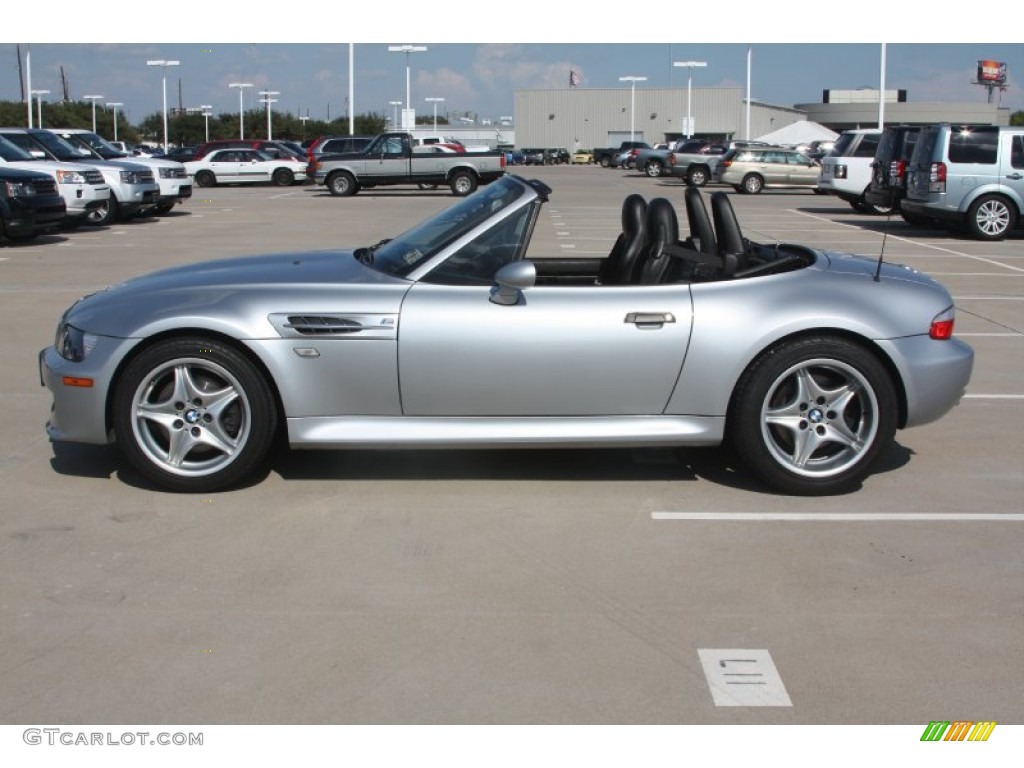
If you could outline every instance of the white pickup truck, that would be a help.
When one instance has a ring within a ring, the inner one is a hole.
[[[471,193],[481,184],[487,184],[505,174],[505,152],[479,152],[460,154],[417,152],[411,135],[406,133],[384,133],[377,136],[360,152],[319,156],[307,167],[307,175],[319,185],[325,186],[333,196],[352,196],[360,190],[379,186],[413,184],[425,187],[443,184],[449,186],[454,195],[463,196]]]

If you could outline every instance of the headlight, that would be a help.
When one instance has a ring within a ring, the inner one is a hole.
[[[128,184],[136,184],[143,183],[145,180],[142,173],[134,171],[121,171],[120,174],[121,181]]]
[[[165,167],[159,167],[158,170],[160,178],[169,179],[184,178],[188,175],[183,168]]]
[[[76,171],[68,170],[57,170],[57,182],[65,184],[82,184],[86,183],[85,176]]]
[[[61,357],[72,362],[82,362],[94,348],[98,340],[96,335],[84,332],[63,321],[58,325],[54,345],[56,350]]]
[[[36,192],[34,185],[29,182],[5,182],[6,194],[9,198],[35,196]]]

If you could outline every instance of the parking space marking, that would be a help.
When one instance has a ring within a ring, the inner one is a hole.
[[[967,394],[963,395],[963,399],[995,399],[1014,400],[1019,399],[1024,400],[1024,395],[1018,394]]]
[[[698,649],[698,654],[716,707],[737,706],[765,706],[792,707],[792,702],[768,650],[764,649]]]
[[[1014,513],[856,513],[845,512],[827,513],[803,512],[684,512],[656,511],[651,513],[652,520],[659,521],[676,520],[680,521],[771,522],[927,522],[946,521],[969,522],[1024,522],[1024,514]]]
[[[1007,264],[986,257],[972,255],[955,250],[890,233],[873,233],[908,244],[933,249],[957,256],[983,262],[1015,271],[1024,272],[1024,267],[1018,267]],[[834,222],[819,216],[794,209],[789,209],[791,212],[821,221],[829,221],[834,225],[855,229],[860,229],[856,225],[844,222]]]

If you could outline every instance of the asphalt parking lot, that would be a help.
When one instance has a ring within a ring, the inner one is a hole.
[[[35,354],[50,342],[62,310],[83,294],[144,271],[216,257],[373,244],[456,201],[447,191],[377,190],[342,199],[310,186],[204,189],[172,215],[63,234],[0,249],[3,427],[0,431],[0,723],[473,723],[912,724],[959,719],[1024,724],[1024,518],[1024,234],[991,244],[856,213],[844,203],[804,191],[732,196],[745,236],[879,255],[930,273],[948,285],[958,305],[957,334],[973,345],[978,358],[968,395],[951,414],[934,424],[901,432],[881,467],[855,493],[824,499],[790,498],[766,492],[718,450],[668,451],[323,452],[282,454],[262,481],[230,492],[195,497],[157,491],[123,465],[114,448],[50,445],[43,430],[51,400],[40,384]],[[667,197],[683,212],[680,182],[591,167],[519,168],[554,188],[530,250],[530,256],[606,255],[618,231],[621,201],[630,192]],[[716,670],[742,669],[760,689],[748,699],[722,707]]]

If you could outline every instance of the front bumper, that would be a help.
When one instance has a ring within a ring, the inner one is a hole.
[[[101,336],[89,356],[83,362],[71,362],[61,357],[53,346],[42,349],[38,356],[41,384],[49,389],[53,395],[50,416],[45,425],[49,440],[99,444],[113,443],[112,426],[108,422],[107,404],[111,381],[119,363],[140,339],[119,339]],[[84,380],[91,380],[92,386],[81,386]]]
[[[33,197],[23,198],[9,198],[8,203],[11,216],[5,223],[8,232],[15,237],[32,235],[32,233],[54,228],[63,220],[66,214],[66,204],[61,196],[45,196],[40,198]]]

